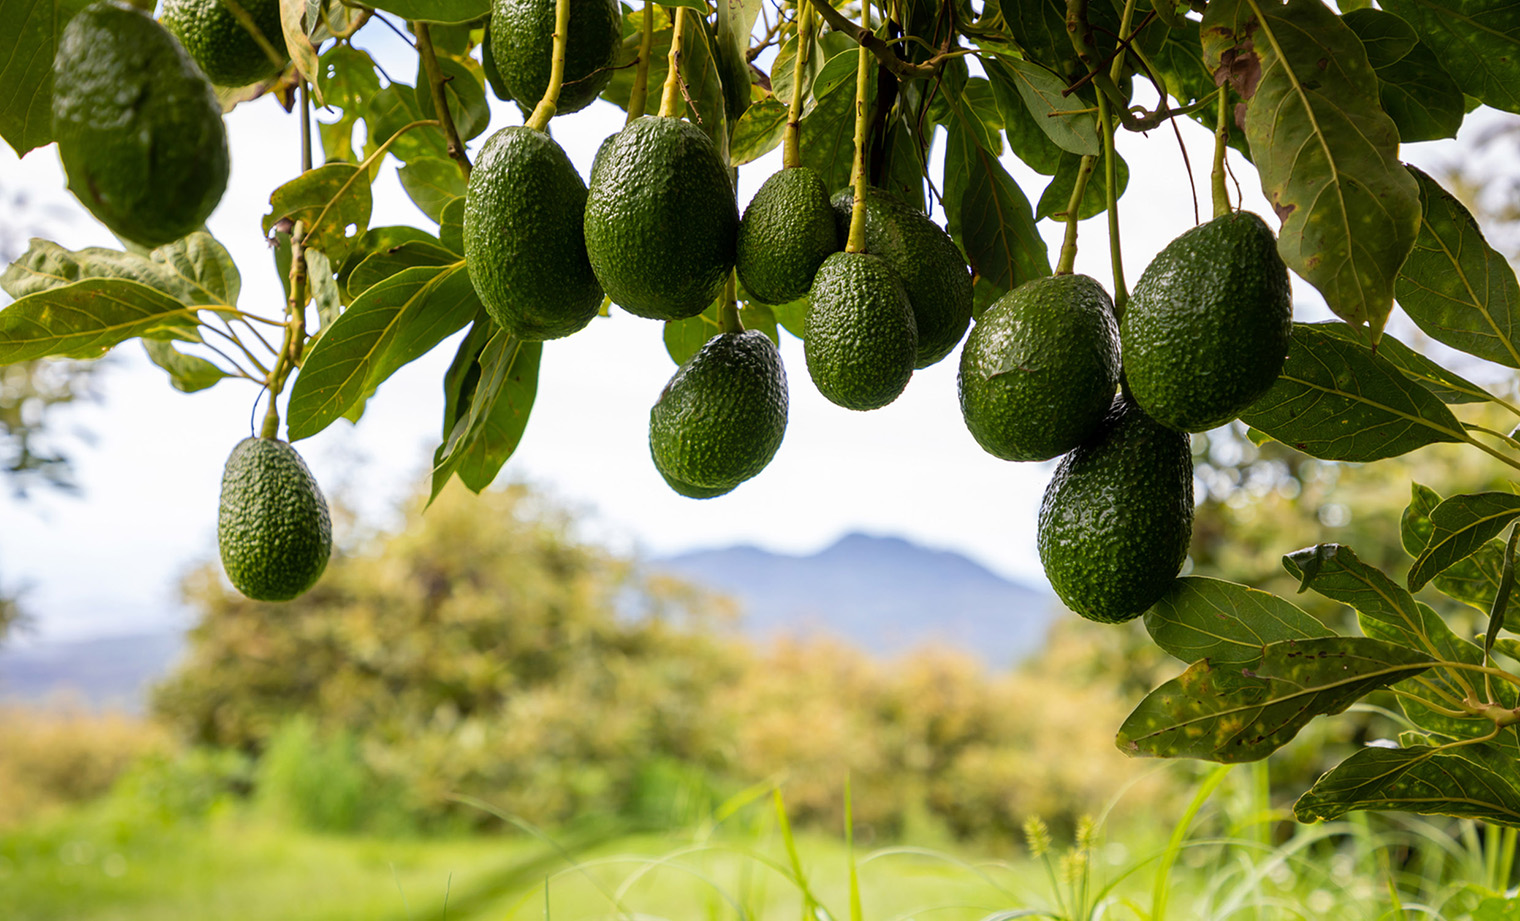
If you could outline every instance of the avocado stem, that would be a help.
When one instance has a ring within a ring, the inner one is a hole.
[[[1116,154],[1114,144],[1114,132],[1117,127],[1112,118],[1106,98],[1100,93],[1098,97],[1100,127],[1103,133],[1106,206],[1113,282],[1113,298],[1116,320],[1122,318],[1128,296],[1124,277],[1117,202]]]
[[[527,127],[544,133],[557,110],[557,104],[563,82],[570,14],[570,0],[556,0],[550,77],[543,96],[525,123]],[[441,94],[441,87],[435,87],[435,94]]]
[[[672,39],[668,59],[668,70],[663,89],[659,115],[663,117],[676,117],[677,107],[679,103],[679,65],[684,28],[686,7],[676,7],[674,15],[674,23]]]
[[[447,104],[445,81],[437,60],[428,24],[419,20],[413,23],[419,59],[429,84],[436,117],[444,131],[448,155],[455,160],[464,176],[468,178],[471,166],[465,148]],[[556,92],[558,84],[553,84]]]
[[[640,44],[633,87],[631,91],[625,124],[631,123],[644,114],[647,106],[649,64],[652,52],[652,43],[655,5],[653,0],[647,0],[643,8]]]
[[[797,47],[793,63],[793,81],[783,147],[783,167],[788,168],[800,167],[800,120],[802,116],[802,89],[806,59],[811,37],[811,7],[807,0],[803,0],[799,4],[796,20]]]
[[[304,242],[306,235],[305,222],[298,220],[291,231],[291,262],[289,278],[290,295],[287,304],[287,321],[280,351],[266,381],[270,398],[259,437],[266,439],[278,439],[280,419],[277,400],[292,369],[299,365],[305,342],[305,314],[307,277]]]
[[[858,52],[857,81],[855,106],[856,114],[854,133],[854,157],[852,169],[853,202],[850,226],[845,251],[851,253],[863,253],[865,249],[865,202],[867,182],[865,164],[865,152],[869,123],[867,101],[869,85],[871,55],[865,44],[860,44]],[[861,13],[863,29],[869,32],[870,0],[863,0]]]
[[[301,146],[302,172],[309,172],[313,167],[313,150],[311,136],[311,120],[312,116],[309,97],[309,87],[306,79],[301,79],[299,85],[299,105],[301,121]]]
[[[1065,234],[1057,265],[1054,272],[1055,275],[1068,275],[1073,273],[1077,249],[1078,227],[1081,204],[1090,177],[1095,167],[1096,157],[1087,154],[1081,158],[1073,188],[1065,213],[1066,225]]]
[[[1228,84],[1219,88],[1219,94],[1213,165],[1211,177],[1211,189],[1213,208],[1213,215],[1216,219],[1227,215],[1232,211],[1226,184],[1225,162],[1229,136],[1229,123]]]
[[[736,273],[731,270],[724,288],[724,300],[720,310],[720,324],[723,333],[741,333],[745,331],[737,306],[737,290]]]

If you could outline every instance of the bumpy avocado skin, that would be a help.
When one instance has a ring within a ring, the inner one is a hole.
[[[279,0],[233,0],[251,19],[263,37],[276,52],[280,60],[274,60],[232,12],[225,0],[166,0],[161,16],[162,23],[177,38],[213,83],[220,86],[239,87],[265,80],[278,74],[289,58],[282,31]]]
[[[250,436],[237,444],[229,457],[223,474],[218,525],[218,540],[223,566],[232,584],[248,598],[265,601],[288,601],[307,591],[319,578],[327,565],[331,549],[331,523],[327,504],[319,486],[296,451],[286,442]]]
[[[488,313],[499,326],[524,340],[544,340],[565,337],[585,327],[597,314],[604,295],[587,259],[583,227],[587,189],[562,148],[546,134],[524,126],[507,126],[494,134],[482,149],[469,177],[464,213],[464,249],[469,276]]]
[[[214,210],[226,187],[229,167],[227,143],[219,105],[209,82],[175,39],[148,16],[131,7],[109,2],[91,4],[72,18],[62,33],[54,63],[53,126],[69,187],[90,212],[116,234],[138,244],[152,248],[177,240],[199,227]]]
[[[605,141],[593,161],[585,214],[585,236],[588,255],[595,275],[613,301],[637,316],[663,320],[685,319],[705,310],[721,291],[734,264],[739,214],[728,172],[712,142],[693,124],[672,118],[645,115]]]
[[[1098,436],[1069,453],[1059,465],[1045,493],[1039,516],[1037,544],[1044,570],[1057,594],[1073,611],[1090,620],[1114,624],[1137,617],[1151,607],[1172,584],[1188,553],[1193,518],[1192,463],[1188,436],[1153,421],[1125,395],[1117,396]]]
[[[788,417],[788,394],[784,370],[776,345],[760,331],[751,330],[738,333],[721,333],[708,340],[701,350],[678,369],[651,410],[649,434],[650,448],[656,467],[677,492],[697,499],[725,493],[760,472],[774,456],[783,439]]]
[[[541,100],[550,80],[556,0],[493,0],[490,24],[492,57],[501,80],[511,97],[531,109]],[[621,42],[621,12],[616,0],[571,0],[569,31],[563,82],[556,108],[557,114],[575,113],[593,102],[614,76],[612,68]]]
[[[962,255],[948,234],[923,213],[883,191],[872,188],[866,199],[865,251],[881,257],[899,274],[913,312],[918,330],[918,356],[914,366],[922,370],[947,356],[966,332],[972,316],[973,299],[972,280]],[[832,199],[836,217],[836,232],[841,243],[847,238],[854,193],[847,189],[837,192]]]
[[[1142,273],[1121,321],[1121,350],[1128,383],[1138,403],[1157,421],[1181,431],[1202,432],[1232,420],[1270,389],[1280,373],[1288,351],[1292,325],[1292,304],[1288,274],[1270,229],[1257,215],[1238,211],[1193,228],[1171,242]]]
[[[771,304],[784,304],[806,295],[821,262],[840,247],[827,190],[815,171],[806,167],[784,169],[771,175],[754,195],[744,212],[738,229],[736,269],[746,291],[759,301]]]
[[[896,272],[882,258],[864,253],[839,252],[828,257],[816,273],[804,322],[804,349],[808,370],[818,390],[832,402],[846,408],[865,411],[889,405],[902,393],[913,373],[917,350],[917,332],[911,307]]]

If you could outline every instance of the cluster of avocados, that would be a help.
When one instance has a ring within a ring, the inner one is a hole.
[[[1088,276],[1067,274],[1030,281],[1001,298],[984,313],[963,348],[959,381],[961,407],[969,430],[986,451],[1007,460],[1040,461],[1064,455],[1044,495],[1038,522],[1038,548],[1047,577],[1066,605],[1088,619],[1116,624],[1143,614],[1168,590],[1185,560],[1192,532],[1193,482],[1189,433],[1204,431],[1234,419],[1272,387],[1286,358],[1291,330],[1291,301],[1288,277],[1270,229],[1254,214],[1236,211],[1194,228],[1171,242],[1144,271],[1120,320],[1107,293]]]

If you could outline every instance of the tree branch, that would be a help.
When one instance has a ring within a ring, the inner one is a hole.
[[[464,144],[460,137],[448,107],[444,86],[445,81],[438,63],[427,22],[417,21],[412,24],[417,37],[416,46],[423,68],[429,83],[436,116],[445,133],[448,155],[457,162],[464,177],[469,178],[471,166]]]

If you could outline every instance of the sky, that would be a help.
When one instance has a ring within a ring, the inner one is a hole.
[[[863,413],[838,408],[819,395],[808,379],[800,340],[781,334],[792,404],[784,443],[769,468],[725,497],[700,502],[679,497],[663,484],[648,455],[648,410],[676,367],[662,346],[662,325],[615,310],[577,335],[545,344],[537,400],[521,444],[497,482],[528,481],[582,514],[584,536],[645,558],[744,542],[787,553],[813,553],[852,531],[901,536],[924,545],[961,552],[1007,578],[1043,588],[1034,535],[1040,497],[1055,465],[1006,463],[982,451],[963,426],[956,390],[959,348],[938,365],[917,372],[902,397],[884,409]],[[0,493],[0,586],[24,589],[23,604],[34,620],[33,642],[137,632],[188,622],[176,585],[187,570],[215,557],[216,511],[223,463],[235,442],[248,435],[257,386],[234,379],[197,394],[179,394],[134,341],[116,349],[99,381],[102,399],[58,414],[58,431],[69,432],[78,494],[35,491],[26,502]],[[329,496],[340,496],[371,523],[393,524],[399,504],[423,487],[443,416],[441,380],[458,340],[452,338],[384,383],[357,426],[342,420],[296,446]],[[267,97],[239,107],[227,116],[232,178],[207,227],[230,251],[242,273],[241,309],[278,316],[282,292],[260,226],[271,190],[299,174],[299,121]],[[1177,136],[1165,126],[1142,136],[1121,131],[1117,147],[1137,178],[1120,201],[1124,266],[1131,287],[1150,257],[1196,221]],[[67,248],[120,245],[67,193],[55,148],[41,148],[20,159],[0,144],[0,191],[25,191],[31,205],[21,214],[0,213],[0,221],[26,221]],[[552,130],[584,178],[599,142],[622,127],[623,112],[600,100],[584,111],[555,119]],[[401,223],[436,229],[405,197],[390,161],[376,184],[372,226]],[[1076,268],[1112,288],[1106,227],[1102,216],[1082,223]],[[1203,216],[1207,219],[1211,133],[1186,119],[1175,120],[1190,156]],[[395,36],[373,24],[357,38],[392,74],[414,72]],[[1434,170],[1460,156],[1461,140],[1405,146],[1404,158]],[[1232,157],[1244,207],[1273,220],[1250,165]],[[740,208],[781,161],[779,149],[739,172]],[[1317,293],[1294,276],[1297,320],[1328,317]],[[1006,153],[1002,161],[1033,202],[1046,180]],[[522,122],[516,108],[493,99],[492,127],[469,145],[474,153],[499,126]],[[1039,224],[1054,263],[1064,226],[1045,220]],[[930,172],[938,176],[942,134]]]

